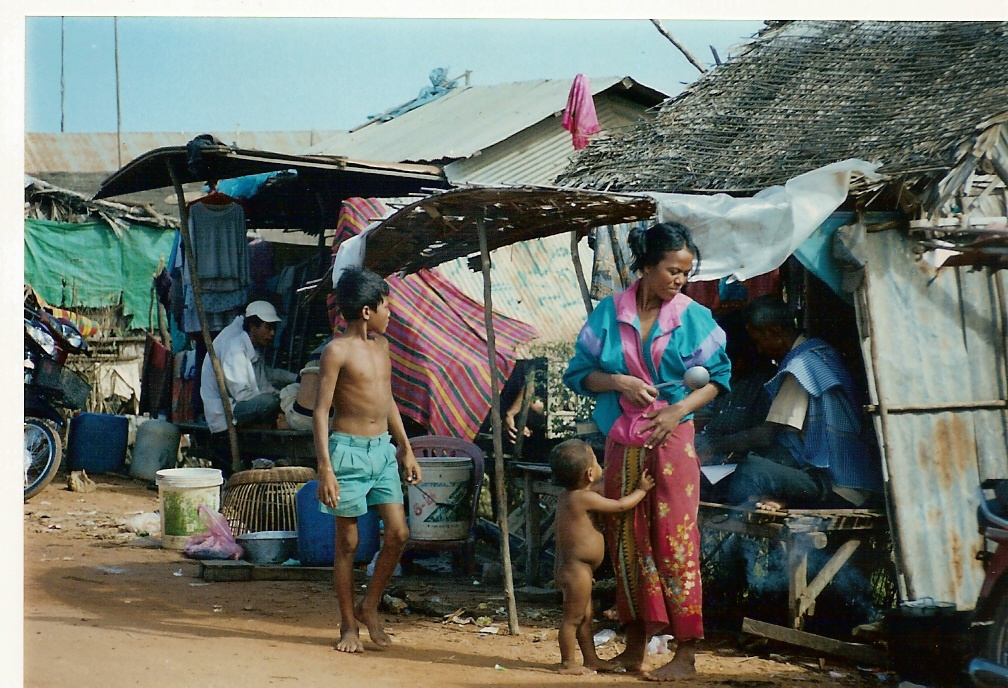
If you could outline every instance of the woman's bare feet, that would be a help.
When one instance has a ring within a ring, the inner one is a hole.
[[[388,647],[391,643],[391,638],[382,627],[381,619],[379,618],[376,610],[365,612],[362,606],[358,605],[355,609],[355,615],[359,621],[363,622],[367,628],[371,641],[381,648]]]
[[[689,640],[678,643],[674,656],[668,663],[651,672],[644,673],[644,678],[653,681],[664,681],[693,676],[696,674],[695,663],[696,640]]]
[[[568,665],[561,663],[558,670],[559,674],[572,675],[592,675],[596,673],[594,670],[586,666],[576,665]]]
[[[589,659],[584,661],[584,667],[593,671],[594,672],[602,672],[607,673],[615,671],[619,665],[614,662],[596,658],[594,659]]]
[[[617,667],[622,667],[628,673],[644,673],[645,662],[637,653],[633,652],[628,648],[608,661]]]

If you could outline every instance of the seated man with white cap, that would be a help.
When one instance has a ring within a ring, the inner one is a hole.
[[[235,426],[264,425],[275,428],[280,410],[279,389],[294,381],[296,375],[289,371],[267,367],[261,352],[272,343],[280,317],[271,303],[262,300],[250,302],[243,316],[238,316],[214,338],[213,345],[223,373]],[[200,391],[207,423],[211,433],[226,433],[227,425],[223,403],[209,354],[202,363]]]

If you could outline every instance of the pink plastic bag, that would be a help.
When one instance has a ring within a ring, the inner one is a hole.
[[[216,511],[211,511],[203,504],[199,504],[197,508],[197,514],[200,520],[207,528],[206,532],[193,535],[186,542],[184,553],[188,558],[203,559],[239,559],[243,554],[244,550],[237,542],[225,517]]]

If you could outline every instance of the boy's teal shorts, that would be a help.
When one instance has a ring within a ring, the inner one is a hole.
[[[329,441],[330,460],[340,489],[338,506],[334,509],[320,503],[320,511],[342,517],[352,518],[364,515],[369,506],[388,503],[403,504],[403,495],[395,447],[391,443],[388,432],[372,438],[361,437],[340,432],[332,432]]]

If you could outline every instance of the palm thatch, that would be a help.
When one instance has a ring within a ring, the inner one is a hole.
[[[969,148],[981,123],[1008,111],[1008,22],[925,22],[797,21],[769,23],[737,56],[698,79],[680,95],[663,103],[655,120],[592,142],[556,181],[561,185],[612,191],[721,192],[746,195],[832,162],[853,157],[883,163],[881,172],[904,188],[929,186],[947,175]]]

